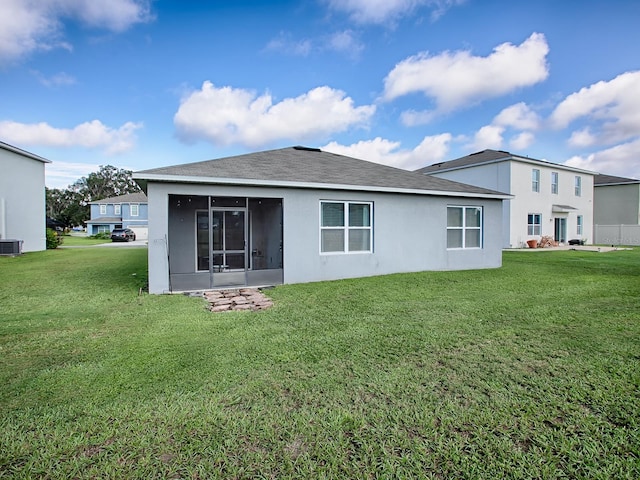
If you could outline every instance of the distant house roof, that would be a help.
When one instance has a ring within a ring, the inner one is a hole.
[[[469,167],[506,161],[517,161],[526,163],[539,164],[559,169],[595,175],[596,172],[580,169],[542,160],[535,159],[524,156],[518,156],[506,151],[488,149],[462,157],[448,161],[436,163],[416,170],[419,173],[430,174],[434,173],[461,169]]]
[[[135,172],[133,178],[143,185],[148,181],[191,183],[211,183],[235,185],[270,186],[300,188],[317,188],[423,194],[438,194],[498,198],[510,198],[510,195],[492,190],[415,173],[396,168],[306,147],[290,147],[281,149],[258,152],[218,159]]]
[[[20,155],[34,160],[40,161],[44,163],[51,163],[51,161],[39,156],[16,147],[0,141],[0,148]]]
[[[594,186],[622,185],[627,184],[640,184],[640,180],[610,175],[599,174],[594,177]]]
[[[147,203],[147,196],[142,192],[137,192],[135,193],[127,194],[119,196],[107,198],[95,201],[89,202],[92,204],[106,204],[129,203]]]

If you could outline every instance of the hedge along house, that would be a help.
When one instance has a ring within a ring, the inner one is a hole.
[[[152,169],[134,173],[134,177],[147,193],[149,208],[149,287],[151,294],[239,286],[256,286],[329,280],[414,271],[494,268],[501,267],[502,201],[510,195],[305,147],[291,147],[195,163]]]

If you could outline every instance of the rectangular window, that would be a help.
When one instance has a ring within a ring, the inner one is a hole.
[[[137,204],[131,204],[130,207],[130,214],[132,217],[136,217],[139,216],[139,205]]]
[[[110,229],[109,225],[98,225],[97,228],[97,233],[110,233]]]
[[[372,252],[372,202],[346,202],[320,201],[320,249],[321,253],[339,253]]]
[[[107,211],[107,205],[105,204],[100,204],[99,209],[100,207],[100,215],[106,215]]]
[[[582,215],[578,215],[577,218],[577,233],[578,235],[582,235],[583,233],[583,217]]]
[[[461,249],[482,248],[482,207],[464,206],[447,206],[447,249]]]
[[[114,207],[114,214],[117,215],[121,215],[121,205],[119,204],[115,204]]]
[[[551,172],[551,193],[554,194],[558,194],[558,172]]]
[[[535,192],[539,192],[540,190],[540,170],[538,169],[532,169],[532,191]]]
[[[580,197],[581,195],[581,177],[579,176],[575,176],[575,196]]]
[[[542,223],[541,218],[541,214],[528,214],[528,235],[541,235],[541,225]]]

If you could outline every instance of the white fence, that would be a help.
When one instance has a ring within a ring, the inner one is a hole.
[[[640,245],[640,225],[595,225],[594,230],[594,244],[613,245]]]

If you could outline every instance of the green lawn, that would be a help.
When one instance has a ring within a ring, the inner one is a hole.
[[[506,252],[502,269],[464,272],[430,272],[280,287],[268,291],[276,306],[263,312],[208,313],[198,297],[138,295],[146,280],[146,249],[59,249],[0,260],[0,478],[314,478],[486,478],[640,478],[640,250],[611,252]]]
[[[74,235],[63,235],[63,241],[62,246],[90,246],[94,245],[107,243],[111,243],[111,239],[99,239],[91,238],[86,236]]]

